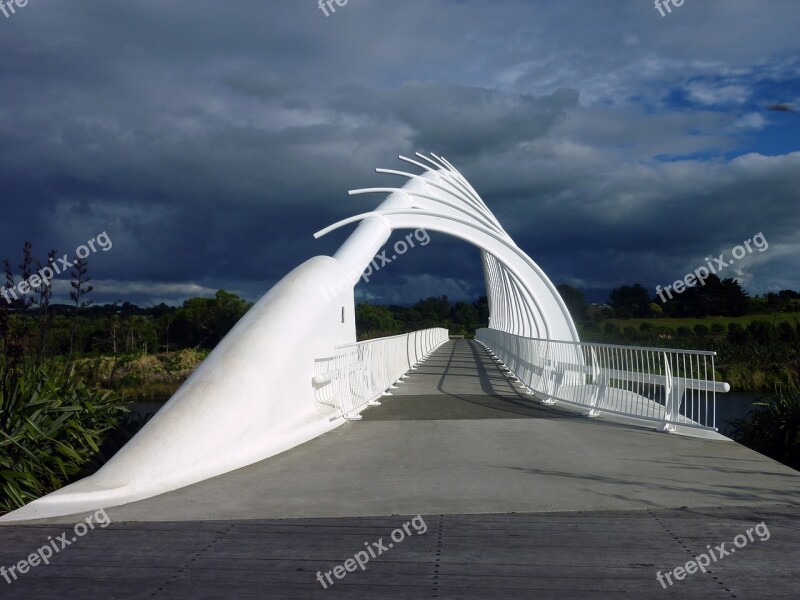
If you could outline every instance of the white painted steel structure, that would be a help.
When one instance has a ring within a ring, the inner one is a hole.
[[[335,350],[334,356],[317,360],[314,379],[316,390],[315,398],[318,404],[329,409],[331,420],[341,417],[352,420],[361,420],[360,412],[366,407],[380,405],[378,398],[392,394],[387,390],[397,387],[392,384],[397,382],[407,373],[427,358],[431,352],[449,339],[448,329],[434,328],[390,337],[339,346]]]
[[[597,416],[603,413],[613,414],[655,423],[665,432],[696,430],[716,431],[716,394],[729,392],[729,384],[715,380],[714,352],[708,352],[557,341],[522,337],[490,329],[480,329],[475,336],[529,391],[545,403],[553,404],[559,401],[585,409],[588,416]]]
[[[578,334],[568,310],[553,284],[538,265],[517,246],[466,179],[445,159],[434,154],[429,157],[417,153],[417,160],[401,156],[400,159],[420,169],[420,174],[377,168],[377,172],[401,177],[407,180],[401,188],[386,187],[352,190],[349,194],[389,193],[388,198],[373,211],[349,217],[316,233],[316,238],[348,224],[360,222],[359,227],[334,256],[353,274],[360,275],[372,258],[384,244],[393,230],[422,228],[447,234],[465,241],[481,249],[491,317],[490,326],[514,334],[560,340],[579,341]],[[369,261],[364,262],[364,248],[371,248]]]
[[[625,379],[620,372],[632,372],[630,362],[613,368],[587,358],[568,310],[555,287],[536,263],[513,242],[472,186],[445,158],[416,154],[417,159],[399,157],[420,170],[419,174],[381,168],[377,171],[406,179],[404,186],[352,190],[351,194],[381,193],[389,196],[373,211],[347,218],[316,233],[315,238],[354,222],[360,224],[333,256],[317,256],[294,269],[253,306],[151,421],[98,472],[3,517],[4,521],[58,516],[128,503],[160,494],[257,462],[306,442],[354,418],[408,370],[447,339],[445,330],[433,330],[356,344],[354,285],[395,229],[424,229],[454,236],[480,248],[490,310],[490,332],[481,334],[486,344],[523,373],[552,368],[556,383],[554,396],[567,402],[581,402],[595,394],[593,409],[631,412],[597,394],[603,378]],[[542,352],[535,344],[528,353],[511,353],[512,341],[531,338],[553,342]],[[675,399],[670,406],[671,416],[680,414]],[[667,375],[664,386],[681,384]],[[566,342],[559,355],[555,342]]]

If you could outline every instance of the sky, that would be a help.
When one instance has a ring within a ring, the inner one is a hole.
[[[402,180],[374,173],[375,167],[407,169],[396,157],[430,151],[446,157],[466,176],[507,231],[555,282],[581,288],[589,300],[602,302],[613,287],[640,282],[651,290],[669,284],[723,252],[727,263],[734,248],[760,234],[769,247],[751,251],[719,273],[737,279],[751,295],[800,287],[800,35],[800,5],[794,0],[688,0],[662,16],[651,0],[588,2],[584,0],[349,0],[326,15],[314,0],[69,0],[31,0],[7,17],[0,13],[0,256],[18,264],[26,239],[42,259],[51,247],[67,254],[104,232],[113,245],[88,256],[94,302],[179,303],[223,288],[254,301],[305,259],[334,253],[354,226],[315,240],[312,233],[334,222],[374,208],[383,196],[348,196],[349,189],[402,184]],[[485,294],[478,250],[458,240],[431,233],[431,243],[413,248],[357,287],[357,299],[406,305],[433,294],[466,301]],[[53,280],[56,301],[66,301],[70,277],[61,274]]]

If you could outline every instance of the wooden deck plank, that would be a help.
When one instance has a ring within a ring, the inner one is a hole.
[[[91,532],[52,558],[50,566],[39,565],[9,585],[0,578],[0,597],[7,599],[117,598],[121,600],[149,598],[403,598],[567,598],[664,597],[701,598],[760,597],[769,592],[774,597],[793,597],[800,579],[798,509],[797,505],[705,509],[629,511],[583,513],[479,515],[423,515],[429,531],[407,538],[358,570],[324,590],[314,576],[342,563],[369,542],[385,538],[405,517],[216,522],[142,523],[121,523]],[[771,531],[770,540],[753,542],[711,566],[711,572],[693,574],[665,590],[657,583],[656,572],[674,570],[710,545],[728,542],[762,519]],[[64,531],[57,526],[13,526],[0,528],[0,564],[7,567],[31,553],[48,538]]]

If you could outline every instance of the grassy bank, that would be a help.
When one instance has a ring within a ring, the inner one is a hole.
[[[104,389],[112,390],[119,394],[126,402],[165,402],[178,388],[209,354],[209,350],[184,349],[175,352],[141,355],[105,356],[80,359],[76,361],[76,371],[85,379]]]
[[[644,322],[656,328],[661,327],[676,330],[680,327],[687,327],[691,329],[698,325],[703,325],[710,329],[715,324],[721,324],[727,329],[728,324],[733,323],[745,328],[755,321],[765,321],[777,326],[784,321],[792,325],[800,322],[800,312],[785,312],[787,313],[757,314],[736,317],[675,318],[660,317],[656,318],[609,318],[604,321],[613,324],[622,330],[627,327],[639,328]]]

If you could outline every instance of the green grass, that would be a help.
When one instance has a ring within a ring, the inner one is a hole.
[[[789,312],[785,313],[760,314],[735,317],[676,318],[632,318],[628,319],[620,318],[607,319],[605,323],[611,323],[622,329],[629,327],[639,328],[642,323],[649,323],[656,327],[663,327],[675,330],[679,327],[687,327],[691,328],[699,324],[709,327],[718,323],[726,326],[730,323],[737,323],[744,328],[754,321],[766,321],[776,325],[782,322],[788,322],[793,325],[800,320],[800,312]]]

